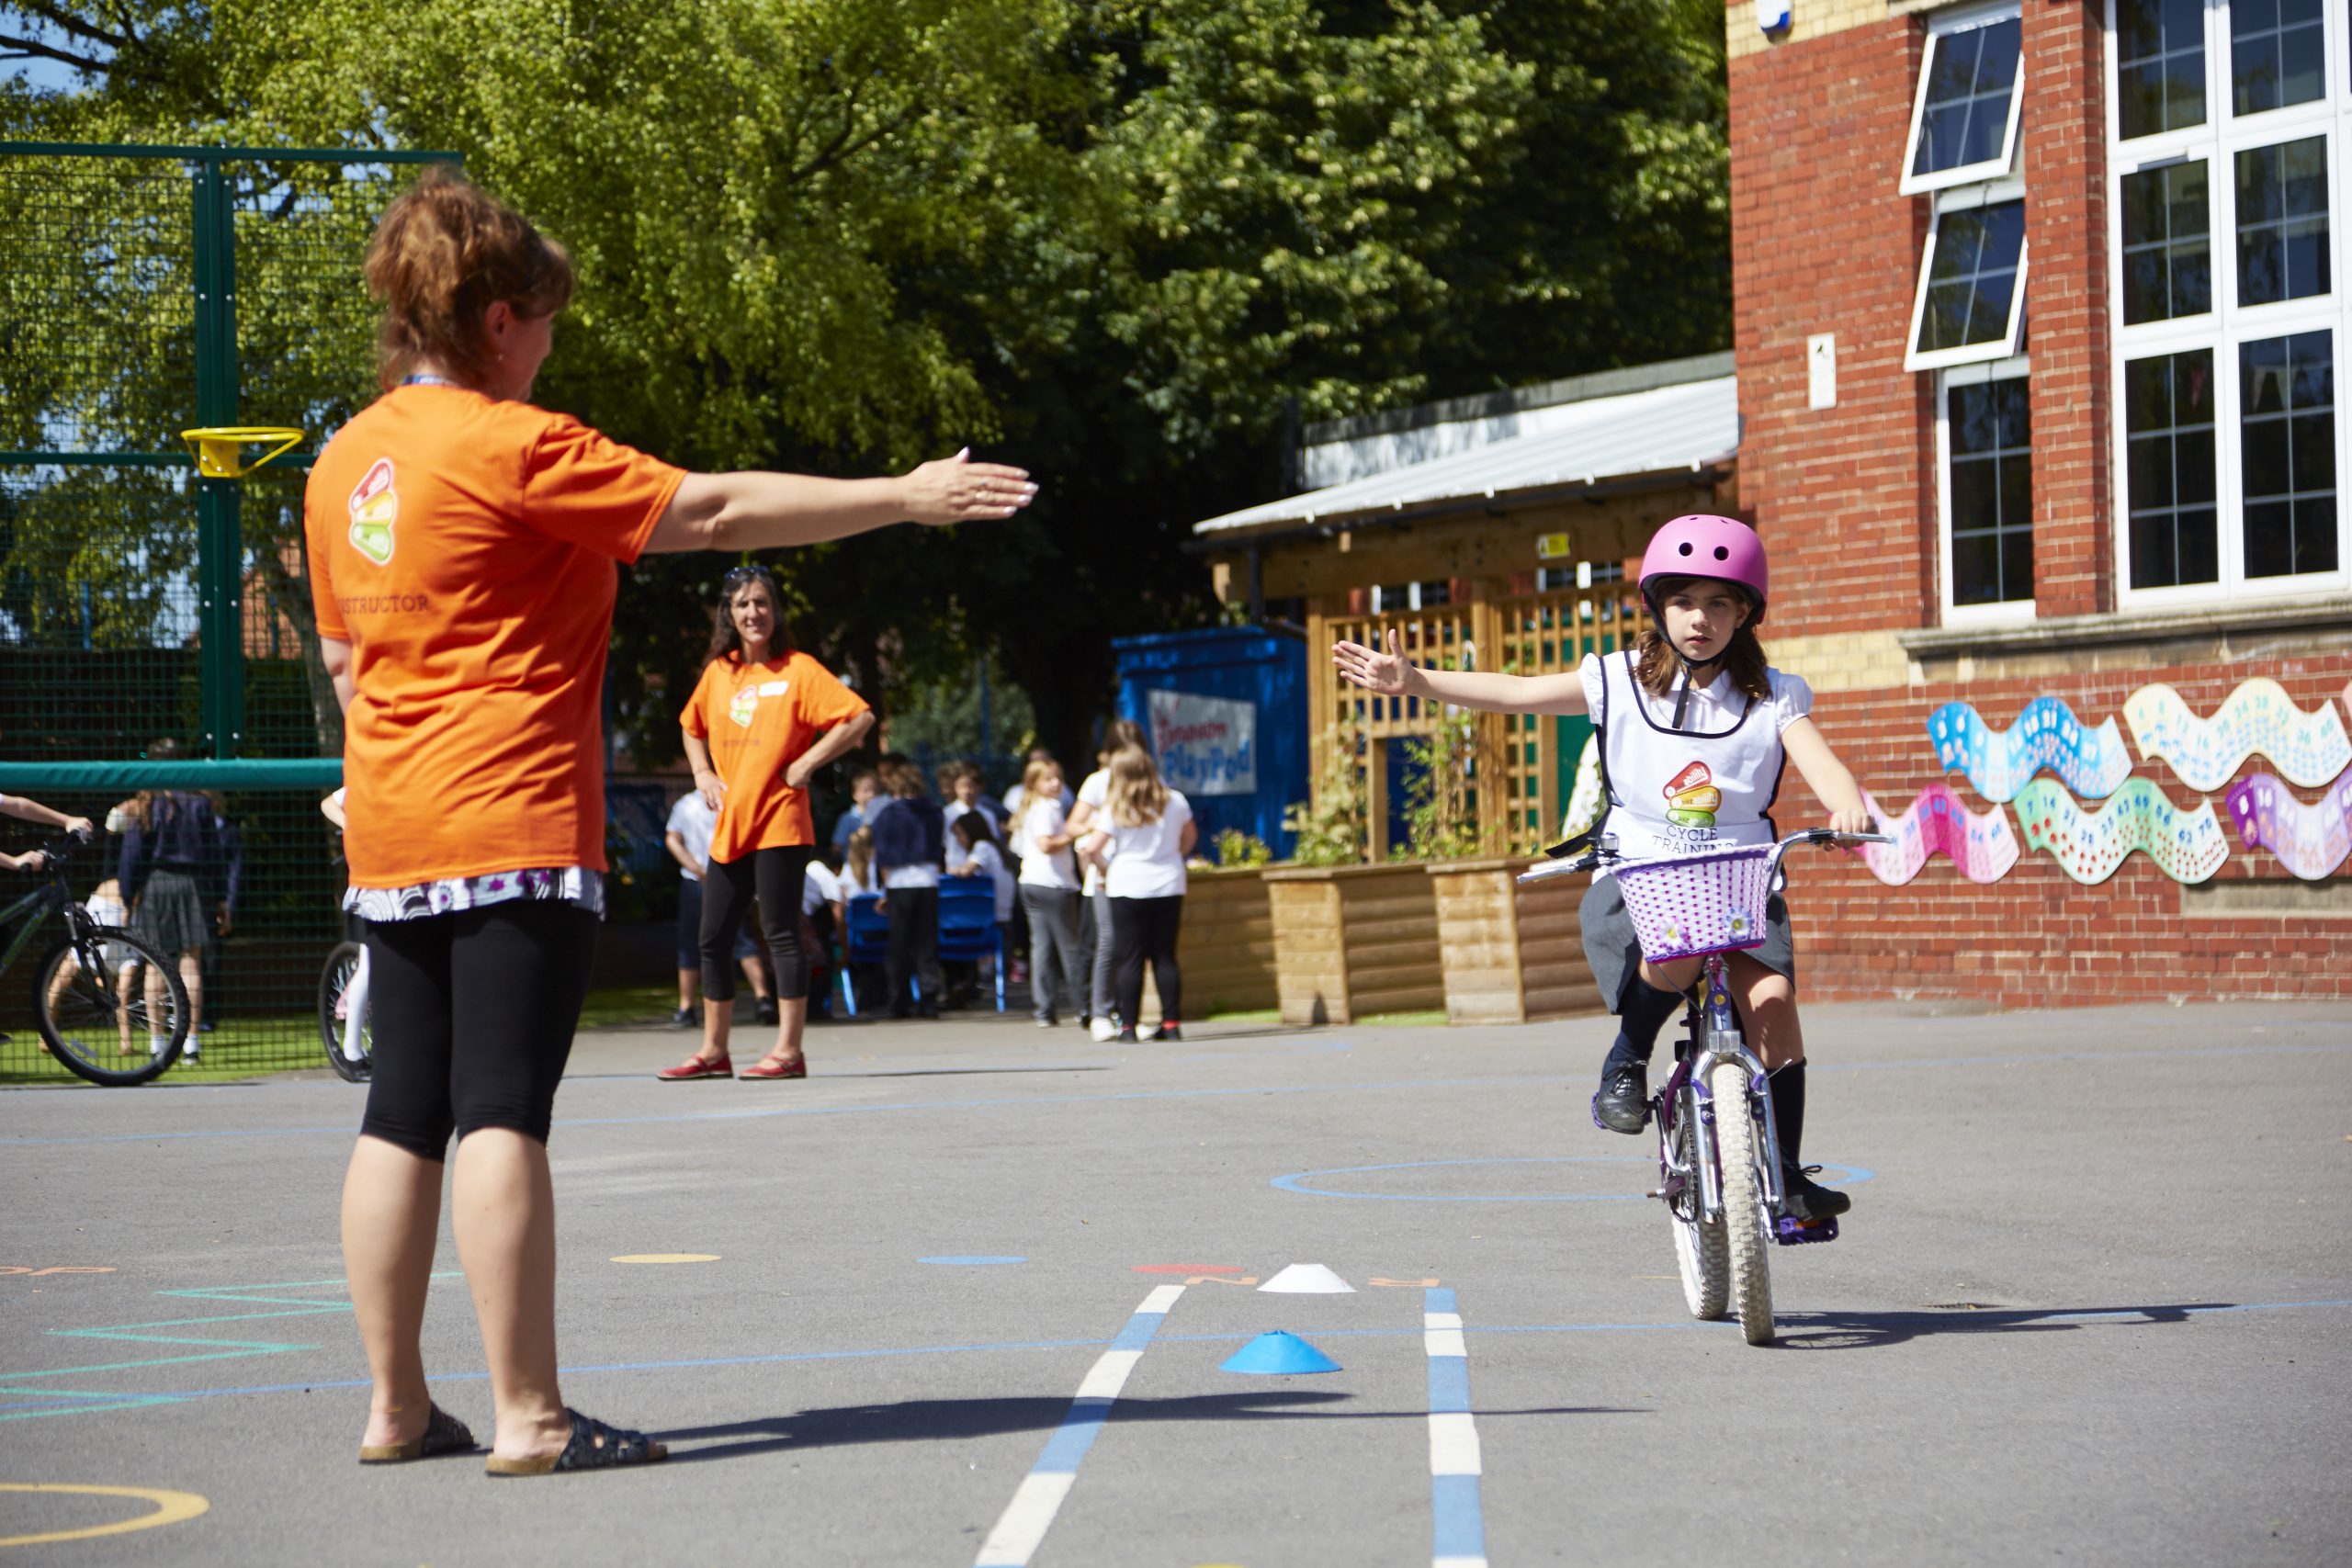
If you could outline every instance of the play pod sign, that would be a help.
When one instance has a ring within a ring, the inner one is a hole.
[[[1166,783],[1189,795],[1252,795],[1257,791],[1255,730],[1256,712],[1254,704],[1168,690],[1151,690],[1148,694],[1152,750]]]

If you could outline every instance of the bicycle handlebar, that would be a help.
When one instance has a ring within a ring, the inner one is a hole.
[[[1605,865],[1641,863],[1641,857],[1623,856],[1617,852],[1613,837],[1604,836],[1592,849],[1572,859],[1556,860],[1527,870],[1516,879],[1521,885],[1531,885],[1558,877],[1589,872]],[[1876,832],[1863,833],[1842,832],[1827,828],[1814,828],[1792,832],[1771,847],[1774,866],[1789,848],[1801,843],[1849,846],[1867,842],[1886,843],[1894,841],[1889,835]]]

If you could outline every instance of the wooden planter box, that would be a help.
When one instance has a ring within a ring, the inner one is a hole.
[[[1494,858],[1428,863],[1442,964],[1444,1005],[1452,1023],[1513,1023],[1541,1018],[1606,1011],[1582,952],[1577,909],[1589,876],[1563,877],[1523,888],[1515,880],[1531,860]]]
[[[1178,953],[1188,1014],[1202,1020],[1216,1013],[1265,1011],[1276,1008],[1275,946],[1263,867],[1190,871]],[[1156,1015],[1156,1005],[1144,1010]]]
[[[1369,1015],[1435,1010],[1445,1005],[1432,881],[1422,863],[1413,863],[1359,867],[1270,869],[1262,874],[1272,919],[1279,1008],[1285,1024],[1350,1023]]]

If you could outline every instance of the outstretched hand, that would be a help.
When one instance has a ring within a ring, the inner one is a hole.
[[[1030,503],[1038,490],[1024,469],[1002,465],[970,461],[968,446],[951,457],[922,464],[905,476],[909,518],[928,525],[1011,517]]]
[[[1332,655],[1338,674],[1350,683],[1381,695],[1406,695],[1414,688],[1416,670],[1404,655],[1398,633],[1393,627],[1385,633],[1386,651],[1343,640],[1334,645]]]

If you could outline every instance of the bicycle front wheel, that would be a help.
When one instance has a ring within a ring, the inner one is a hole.
[[[367,953],[361,942],[346,942],[338,944],[331,953],[321,976],[318,1002],[320,1030],[329,1065],[347,1082],[365,1083],[372,1077],[372,1032],[363,1017],[357,1020],[351,1019],[352,982],[360,974]],[[350,1039],[356,1026],[356,1041]]]
[[[1696,1099],[1687,1085],[1669,1112],[1675,1120],[1671,1132],[1675,1157],[1687,1172],[1683,1191],[1669,1202],[1668,1211],[1678,1266],[1689,1311],[1695,1319],[1711,1322],[1724,1317],[1728,1303],[1726,1226],[1722,1217],[1705,1218],[1701,1201],[1697,1134],[1699,1127]]]
[[[138,1085],[159,1077],[177,1060],[188,1037],[190,1001],[175,963],[142,940],[119,928],[89,926],[57,942],[35,972],[36,1016],[40,1036],[63,1066],[90,1082],[109,1087]]]
[[[1749,1105],[1749,1075],[1738,1062],[1718,1062],[1708,1077],[1713,1103],[1715,1139],[1719,1164],[1730,1295],[1747,1344],[1768,1344],[1774,1336],[1765,1214],[1757,1164],[1758,1123]]]

